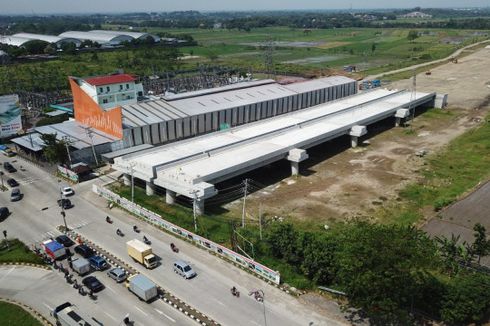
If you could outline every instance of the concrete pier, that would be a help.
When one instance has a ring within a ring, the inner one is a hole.
[[[196,214],[196,215],[200,215],[199,216],[204,214],[205,200],[203,199],[196,199],[193,204]]]
[[[128,174],[123,174],[123,182],[125,186],[131,186],[131,176]]]
[[[170,205],[173,205],[175,203],[176,197],[176,192],[172,191],[173,190],[166,189],[166,203]]]
[[[359,137],[363,136],[363,135],[367,134],[367,130],[366,126],[358,125],[354,125],[356,126],[352,126],[350,131],[349,134],[351,137],[351,147],[354,148],[358,146],[358,141]]]
[[[296,177],[299,173],[299,162],[301,162],[307,159],[308,159],[309,155],[307,154],[305,150],[296,148],[289,151],[289,154],[287,158],[291,163],[291,175]]]
[[[152,181],[147,181],[146,184],[146,195],[151,196],[155,194],[155,186]]]

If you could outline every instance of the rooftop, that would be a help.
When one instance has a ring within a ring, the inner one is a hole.
[[[134,82],[136,79],[132,76],[128,74],[119,74],[115,75],[103,76],[96,77],[92,77],[84,79],[84,81],[94,86],[98,86],[114,84],[129,82]]]
[[[191,92],[187,97],[185,93],[176,95],[167,100],[166,99],[150,100],[122,106],[123,120],[123,124],[127,127],[135,127],[203,114],[238,107],[285,97],[332,86],[355,82],[353,79],[341,76],[336,76],[312,80],[283,86],[272,81],[271,80],[248,82],[240,88],[240,83],[196,92]]]

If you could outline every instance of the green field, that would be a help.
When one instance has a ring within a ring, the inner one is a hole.
[[[365,74],[377,73],[445,57],[461,46],[475,42],[482,39],[475,31],[449,30],[419,30],[421,36],[412,42],[407,40],[408,29],[373,29],[369,28],[357,29],[338,29],[316,30],[306,33],[301,29],[295,29],[284,27],[254,29],[250,32],[241,31],[186,29],[167,29],[149,28],[148,32],[169,32],[173,34],[191,34],[200,46],[181,49],[184,53],[202,56],[197,61],[207,60],[226,65],[238,65],[244,67],[251,66],[257,69],[263,69],[263,43],[269,40],[280,43],[275,47],[273,58],[278,70],[305,72],[310,71],[314,72],[323,69],[340,69],[345,65],[356,65]],[[311,42],[310,46],[299,47],[287,42]],[[444,42],[454,38],[462,44],[445,44]],[[302,64],[287,64],[295,60],[303,60]]]
[[[23,309],[17,305],[1,301],[0,302],[0,315],[1,317],[0,324],[4,326],[41,326],[42,324],[36,319]]]
[[[12,240],[9,240],[9,247],[6,246],[5,240],[0,242],[0,263],[4,263],[21,262],[39,264],[44,264],[41,258],[36,255],[20,241],[16,239]]]
[[[369,75],[400,68],[445,57],[458,48],[486,38],[470,30],[452,30],[420,29],[420,37],[411,42],[407,38],[409,30],[405,29],[360,28],[312,30],[306,34],[303,30],[284,27],[254,29],[249,32],[232,30],[184,29],[172,29],[148,28],[149,33],[168,32],[174,35],[191,34],[199,44],[196,46],[184,47],[177,49],[185,56],[195,56],[175,61],[175,50],[160,46],[149,48],[131,48],[93,53],[85,52],[74,55],[60,55],[59,59],[45,62],[25,63],[4,66],[0,66],[0,93],[16,92],[20,89],[40,91],[61,88],[68,88],[67,76],[85,76],[111,73],[119,69],[142,76],[170,70],[195,68],[200,64],[223,65],[256,72],[264,71],[264,43],[270,41],[274,43],[272,55],[275,72],[281,74],[298,74],[308,76],[317,76],[335,73],[342,70],[344,65],[356,65],[360,75]],[[447,44],[447,40],[457,40],[461,44]]]

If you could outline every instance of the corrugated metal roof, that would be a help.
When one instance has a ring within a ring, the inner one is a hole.
[[[84,79],[84,81],[94,86],[97,86],[113,84],[129,82],[132,82],[136,80],[135,77],[132,76],[128,74],[116,74],[118,75],[113,75],[103,76],[93,77]]]
[[[22,46],[27,43],[31,41],[33,41],[33,39],[22,37],[18,37],[11,35],[12,36],[8,36],[0,37],[0,43],[9,45],[14,46],[18,46],[18,47]]]
[[[89,40],[97,42],[102,44],[109,43],[115,44],[116,43],[120,43],[126,41],[130,41],[133,39],[131,36],[123,35],[117,35],[117,36],[109,34],[103,33],[96,33],[81,31],[68,31],[57,35],[60,37],[69,38],[73,38],[83,40]]]
[[[91,33],[102,33],[114,35],[114,36],[125,35],[133,37],[135,39],[144,39],[148,37],[148,36],[152,37],[155,41],[159,41],[161,39],[157,36],[152,34],[139,32],[118,31],[106,30],[92,30]]]
[[[226,86],[208,90],[207,94],[197,96],[193,93],[189,98],[174,99],[170,101],[163,99],[145,101],[134,104],[122,106],[123,120],[123,124],[128,127],[144,126],[145,125],[212,112],[233,108],[295,95],[299,93],[303,93],[333,86],[347,84],[355,81],[349,78],[341,76],[329,77],[284,86],[276,83],[255,86],[236,89],[227,89]],[[186,92],[181,95],[185,96]]]

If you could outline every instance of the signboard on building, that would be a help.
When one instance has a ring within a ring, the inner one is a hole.
[[[6,95],[4,96],[0,96],[0,138],[2,138],[17,134],[17,132],[22,129],[21,112],[18,95]]]

